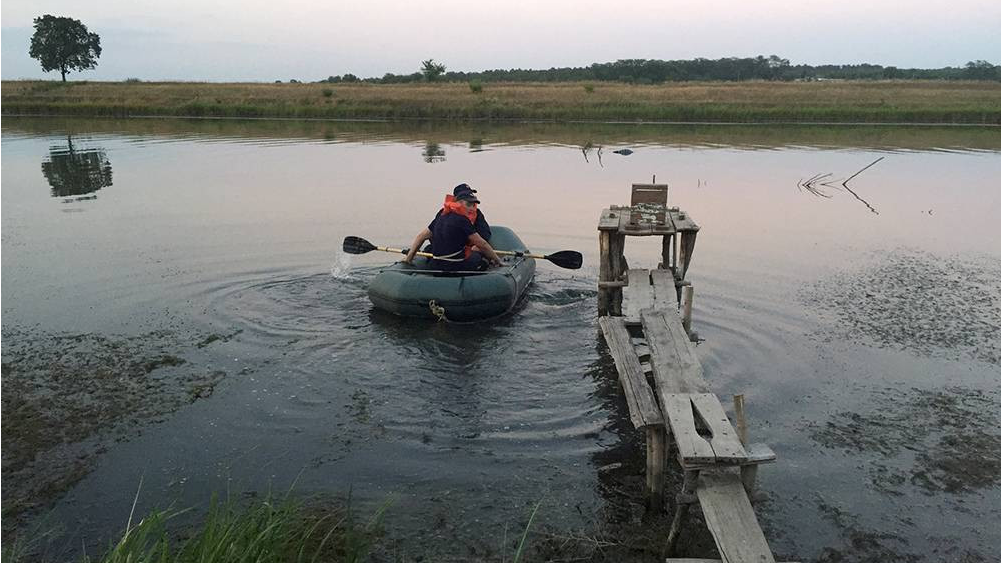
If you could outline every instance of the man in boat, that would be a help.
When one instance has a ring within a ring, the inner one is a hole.
[[[404,261],[410,263],[424,242],[431,239],[430,251],[434,256],[431,263],[434,268],[449,271],[478,271],[486,269],[489,265],[500,266],[500,259],[486,239],[490,237],[490,230],[482,214],[477,207],[480,202],[472,188],[465,184],[461,184],[454,189],[452,196],[447,196],[442,208],[436,215],[432,222],[416,236]]]
[[[489,242],[492,234],[489,226],[481,210],[477,206],[476,213],[476,218],[474,224],[477,233],[485,240]],[[465,183],[457,185],[454,189],[452,200],[465,195],[478,193],[477,191]],[[436,213],[436,219],[443,213],[443,208]],[[450,201],[447,195],[446,202]]]

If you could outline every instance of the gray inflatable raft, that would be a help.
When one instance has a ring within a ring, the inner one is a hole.
[[[429,259],[416,257],[412,266],[398,262],[378,273],[369,285],[368,296],[376,308],[401,316],[434,319],[442,317],[450,321],[467,322],[492,318],[509,312],[524,294],[535,273],[535,260],[530,257],[503,257],[502,266],[482,272],[446,273],[431,269]],[[497,250],[526,251],[525,245],[511,229],[501,226],[492,226],[491,246]]]

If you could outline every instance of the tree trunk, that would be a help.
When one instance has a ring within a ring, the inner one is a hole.
[[[63,67],[59,70],[61,70],[62,80],[64,82],[66,82],[66,71],[65,67]]]

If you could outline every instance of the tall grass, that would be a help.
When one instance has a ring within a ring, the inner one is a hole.
[[[122,117],[144,115],[214,117],[507,119],[631,121],[724,122],[972,123],[997,125],[1001,122],[998,83],[951,81],[879,81],[794,83],[776,82],[697,82],[656,85],[604,84],[599,89],[588,83],[491,83],[487,90],[472,83],[408,84],[381,85],[361,83],[339,84],[336,97],[323,95],[327,84],[204,83],[148,82],[126,84],[106,82],[68,83],[64,87],[41,81],[3,81],[2,86],[2,114],[47,114]]]
[[[130,524],[120,539],[98,559],[84,558],[82,563],[307,563],[333,561],[351,563],[362,561],[367,557],[379,534],[380,522],[389,502],[383,505],[365,521],[357,521],[350,508],[341,510],[320,510],[308,507],[297,501],[270,497],[249,505],[243,505],[230,499],[223,500],[213,497],[204,520],[186,535],[180,536],[169,531],[169,522],[182,513],[169,510],[153,510],[134,525]]]

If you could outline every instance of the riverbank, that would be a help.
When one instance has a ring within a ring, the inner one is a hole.
[[[502,120],[708,122],[747,123],[811,123],[1000,124],[999,83],[956,81],[698,82],[640,85],[607,82],[443,84],[289,83],[97,82],[2,81],[2,115],[62,115],[116,117],[159,116],[196,117],[266,117],[348,119],[485,119]]]

